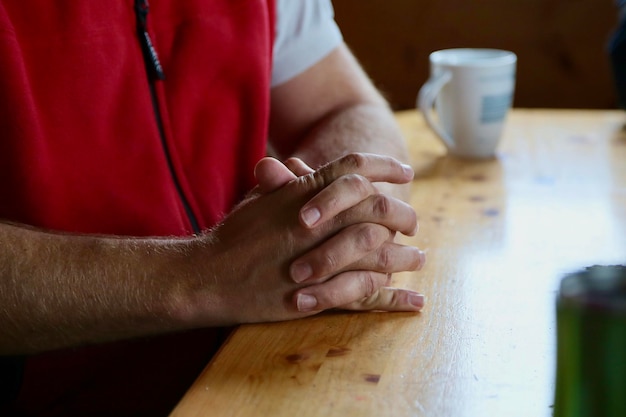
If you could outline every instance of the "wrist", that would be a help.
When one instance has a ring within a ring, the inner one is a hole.
[[[216,269],[214,242],[210,235],[204,235],[196,238],[170,240],[162,242],[157,241],[155,249],[148,256],[148,261],[153,267],[149,273],[161,289],[161,295],[152,307],[154,315],[175,330],[181,330],[225,324],[219,319],[223,313],[221,298],[219,294],[218,279],[219,273]]]

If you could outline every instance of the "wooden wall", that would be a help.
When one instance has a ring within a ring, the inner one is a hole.
[[[395,109],[413,108],[418,90],[428,76],[428,54],[434,50],[455,47],[487,47],[513,50],[518,56],[518,79],[514,105],[518,107],[615,108],[616,101],[607,53],[607,43],[617,21],[617,11],[612,0],[333,0],[336,18],[347,42],[379,88],[386,94]]]

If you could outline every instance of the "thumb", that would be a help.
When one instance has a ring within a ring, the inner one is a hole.
[[[258,182],[260,193],[269,193],[281,187],[290,181],[297,178],[295,174],[288,169],[284,164],[275,158],[265,157],[259,161],[255,167],[254,173]]]

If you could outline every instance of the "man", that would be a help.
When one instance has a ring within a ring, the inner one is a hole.
[[[0,217],[7,220],[0,224],[0,353],[15,392],[5,391],[6,415],[166,415],[205,364],[219,342],[214,328],[238,323],[295,319],[333,308],[420,311],[424,296],[412,291],[386,287],[393,272],[418,269],[425,260],[418,249],[393,243],[395,233],[415,234],[416,214],[402,199],[413,174],[406,162],[406,148],[387,106],[340,39],[328,1],[279,0],[277,14],[272,0],[152,0],[106,2],[57,0],[5,0],[0,3],[0,132]],[[276,159],[264,157],[268,139]]]

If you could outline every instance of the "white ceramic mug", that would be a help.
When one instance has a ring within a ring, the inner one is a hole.
[[[430,54],[430,79],[421,87],[416,104],[424,116],[428,124],[443,141],[451,155],[468,158],[485,158],[494,157],[507,114],[512,105],[515,83],[517,57],[513,52],[493,49],[460,48],[436,51]],[[433,119],[433,106],[435,107],[439,124]]]

